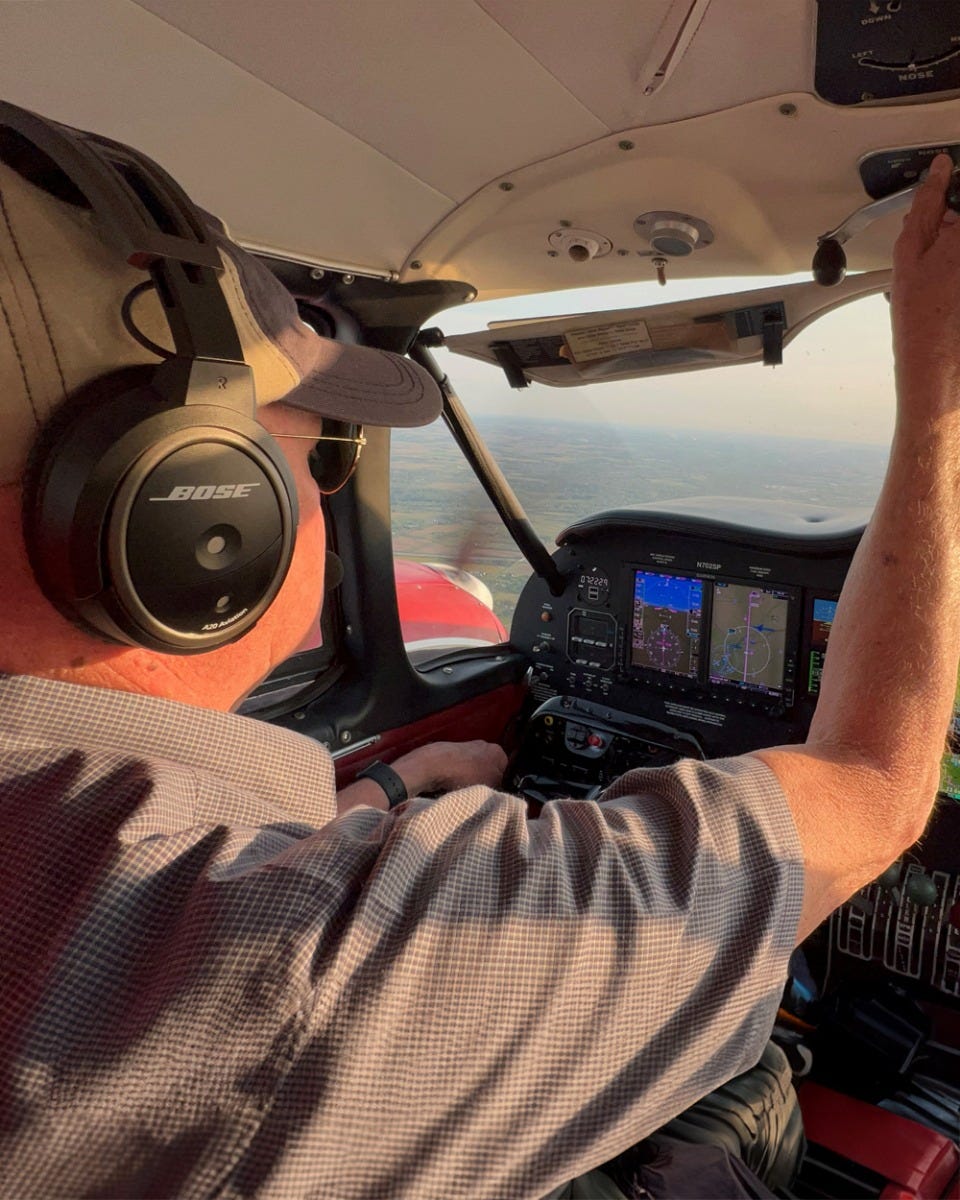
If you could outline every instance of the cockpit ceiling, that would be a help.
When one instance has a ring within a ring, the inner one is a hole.
[[[668,211],[691,215],[711,226],[713,242],[668,267],[672,278],[807,270],[818,238],[866,201],[857,170],[861,156],[879,149],[960,141],[960,98],[940,93],[880,106],[835,107],[814,95],[815,0],[367,0],[37,0],[0,5],[0,70],[5,98],[59,119],[136,144],[167,166],[202,204],[223,216],[241,241],[294,259],[416,280],[433,276],[466,280],[487,296],[652,278],[649,247],[633,224],[642,213]],[[886,267],[899,220],[890,218],[850,242],[848,254],[852,270]],[[581,263],[550,251],[563,223],[596,234],[607,253]]]

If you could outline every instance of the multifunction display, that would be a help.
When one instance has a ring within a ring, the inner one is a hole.
[[[713,585],[713,608],[710,645],[710,682],[733,683],[744,688],[777,695],[783,691],[785,674],[787,629],[790,605],[788,594],[780,590],[718,581]]]
[[[630,659],[631,665],[696,679],[699,667],[704,585],[699,579],[636,570],[634,578]]]

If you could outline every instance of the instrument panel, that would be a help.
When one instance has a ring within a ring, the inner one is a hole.
[[[511,784],[523,788],[523,778],[533,773],[541,783],[557,774],[558,795],[567,783],[605,786],[630,760],[620,739],[607,755],[601,725],[617,728],[634,741],[634,767],[664,760],[667,751],[719,758],[763,746],[804,740],[816,702],[830,631],[843,581],[863,528],[865,514],[814,509],[808,506],[713,500],[688,501],[670,510],[643,508],[605,513],[570,527],[561,534],[555,560],[566,582],[562,595],[554,596],[540,578],[531,579],[520,598],[511,630],[511,643],[530,655],[532,695],[542,708],[531,720]],[[584,747],[580,733],[570,725],[586,728]]]
[[[554,557],[566,584],[558,597],[537,577],[528,582],[515,612],[510,641],[529,654],[534,709],[508,772],[506,785],[536,805],[554,797],[592,799],[629,768],[666,765],[682,757],[715,758],[805,739],[816,704],[839,594],[868,514],[713,499],[680,503],[670,511],[649,508],[605,513],[564,530]],[[935,812],[924,840],[835,912],[805,947],[816,977],[873,985],[892,978],[917,996],[953,1010],[960,1008],[960,875],[955,858],[960,829],[960,804],[946,800]],[[944,796],[960,798],[960,686],[950,753],[944,758]]]

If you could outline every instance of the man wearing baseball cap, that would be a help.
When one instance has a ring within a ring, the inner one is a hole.
[[[429,378],[403,358],[329,342],[306,328],[274,276],[207,222],[143,156],[0,105],[0,554],[5,567],[0,644],[0,1193],[27,1196],[539,1197],[617,1153],[756,1060],[771,1029],[792,945],[915,839],[928,813],[960,644],[956,478],[958,358],[939,347],[960,345],[960,232],[942,222],[946,167],[937,164],[898,245],[897,315],[901,410],[889,477],[837,616],[817,719],[808,746],[627,774],[599,804],[552,803],[531,823],[520,800],[494,792],[504,761],[497,746],[427,747],[393,763],[411,799],[390,809],[378,783],[364,779],[337,806],[331,757],[311,741],[228,710],[297,645],[321,603],[324,536],[319,489],[336,483],[318,456],[358,438],[339,423],[415,425],[435,418],[440,400]],[[893,626],[921,651],[925,669],[864,715]],[[146,234],[120,213],[132,190],[157,227]],[[920,587],[944,615],[930,630],[912,596]],[[167,536],[162,563],[140,530]]]

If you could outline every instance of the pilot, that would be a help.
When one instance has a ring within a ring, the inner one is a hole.
[[[5,570],[0,622],[0,974],[0,1195],[29,1196],[540,1197],[627,1147],[757,1059],[770,1031],[793,945],[917,838],[930,812],[960,649],[958,454],[960,427],[960,231],[944,222],[945,160],[936,162],[897,243],[893,296],[900,412],[886,483],[839,605],[817,715],[807,745],[627,774],[602,803],[553,802],[531,823],[520,800],[497,792],[504,755],[486,743],[421,748],[392,764],[409,798],[390,807],[390,780],[362,779],[336,801],[331,756],[313,741],[229,710],[300,642],[321,604],[324,531],[319,490],[338,484],[330,421],[407,426],[433,419],[440,403],[430,379],[403,358],[326,341],[300,324],[293,302],[270,273],[203,218],[142,156],[6,110],[0,111],[0,553]],[[266,494],[266,561],[293,549],[288,573],[255,577],[254,601],[236,608],[233,582],[212,605],[246,631],[202,621],[209,648],[182,654],[183,630],[210,596],[190,561],[237,553],[235,502]],[[165,234],[192,230],[194,263],[108,203],[117,162]],[[235,478],[238,453],[260,473]],[[254,374],[253,397],[231,336]],[[204,503],[227,515],[205,528]]]

